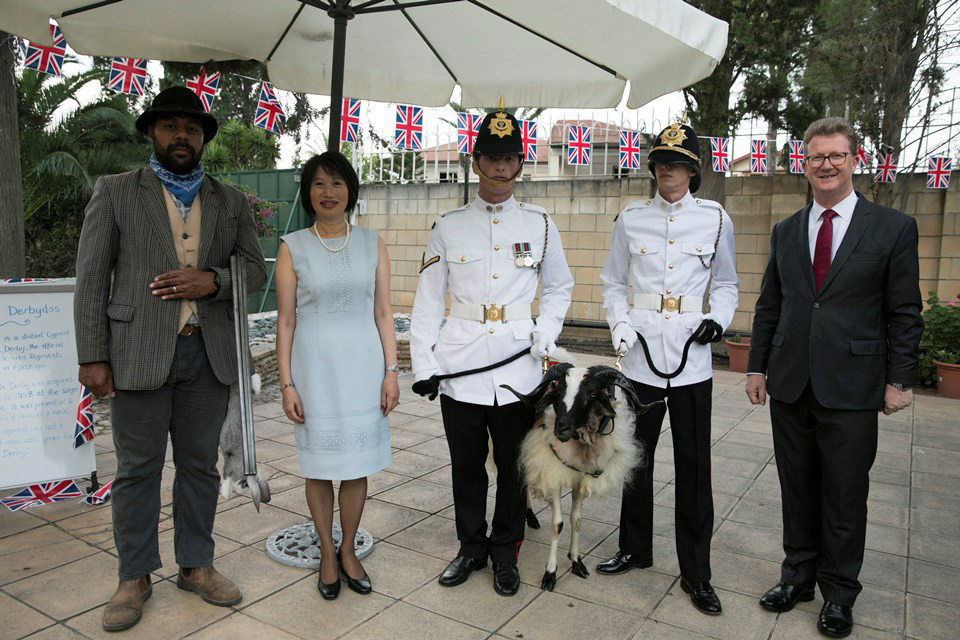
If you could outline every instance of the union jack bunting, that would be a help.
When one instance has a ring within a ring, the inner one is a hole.
[[[422,150],[423,144],[423,112],[421,107],[398,104],[396,112],[395,143],[397,147],[404,149]]]
[[[458,136],[458,151],[464,154],[468,154],[472,153],[482,119],[481,115],[476,115],[464,112],[457,112],[458,122],[457,132]]]
[[[113,480],[107,483],[108,484],[103,485],[97,490],[88,494],[83,500],[87,504],[94,506],[100,505],[106,502],[110,497],[112,489]]]
[[[585,166],[590,164],[592,135],[591,129],[587,126],[571,125],[568,129],[567,145],[568,143],[567,162],[570,165],[580,165]]]
[[[712,171],[719,173],[724,173],[730,171],[730,138],[710,137],[712,164]]]
[[[22,284],[36,282],[42,282],[52,280],[49,278],[10,278],[8,279],[0,279],[0,283],[5,284]]]
[[[78,402],[75,425],[75,429],[74,448],[77,448],[94,439],[93,427],[94,421],[94,415],[92,406],[93,402],[93,396],[91,391],[81,384],[80,391],[80,397]]]
[[[797,174],[802,174],[804,171],[804,148],[802,140],[789,140],[789,167],[790,173]]]
[[[26,68],[60,77],[62,73],[62,67],[66,50],[66,41],[58,25],[51,23],[50,29],[53,40],[53,46],[39,45],[28,41],[26,49],[24,64]]]
[[[619,167],[625,169],[640,169],[640,131],[620,130],[619,135],[620,144],[619,149]]]
[[[221,75],[220,71],[207,76],[204,67],[201,66],[199,74],[192,79],[186,82],[186,86],[197,94],[200,98],[207,113],[210,113],[213,101],[217,92]]]
[[[536,121],[526,120],[520,120],[519,122],[525,160],[531,162],[537,162],[537,146],[536,129],[537,125]]]
[[[895,183],[897,170],[897,162],[892,151],[878,153],[878,159],[874,181],[880,183]]]
[[[868,169],[873,159],[871,154],[869,154],[863,146],[858,146],[858,151],[856,157],[856,170],[863,170]]]
[[[952,158],[944,156],[928,158],[928,173],[926,185],[928,188],[939,189],[948,189],[949,185],[952,168]]]
[[[360,99],[343,98],[341,113],[340,141],[353,144],[357,144],[359,137],[359,129],[361,102]]]
[[[767,173],[767,144],[766,140],[751,140],[750,168],[751,173],[762,174]]]
[[[108,80],[108,89],[121,93],[137,96],[142,96],[147,75],[147,60],[124,57],[113,57]]]
[[[63,481],[44,483],[28,486],[17,493],[8,497],[0,499],[1,503],[11,511],[16,511],[54,502],[75,498],[83,497],[83,493],[74,480],[63,480]]]
[[[271,83],[264,81],[262,85],[254,121],[254,125],[276,134],[281,134],[285,123],[286,117],[282,107],[272,87]]]

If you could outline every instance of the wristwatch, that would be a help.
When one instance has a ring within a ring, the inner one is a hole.
[[[890,382],[889,385],[894,388],[901,392],[906,392],[912,389],[912,385],[907,385],[900,383]]]
[[[204,270],[211,273],[212,273],[214,278],[213,282],[216,289],[216,291],[209,295],[208,298],[212,298],[216,297],[219,293],[221,288],[221,282],[219,274],[213,269],[208,269]]]
[[[385,367],[385,370],[391,372],[398,373],[399,371],[399,365],[395,363],[395,364],[390,365]]]

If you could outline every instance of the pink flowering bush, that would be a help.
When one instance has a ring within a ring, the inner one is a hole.
[[[927,349],[921,359],[921,377],[927,380],[936,380],[933,360],[950,364],[960,364],[960,303],[960,295],[954,300],[943,303],[935,292],[930,292],[927,300],[928,308],[923,312],[924,328],[922,345]]]
[[[280,207],[280,203],[272,202],[261,199],[256,191],[244,185],[236,184],[234,186],[244,194],[250,206],[259,238],[260,237],[272,237],[276,231],[274,224]]]

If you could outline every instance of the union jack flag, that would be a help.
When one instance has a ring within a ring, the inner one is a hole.
[[[526,120],[520,120],[519,122],[525,160],[531,162],[537,162],[537,144],[536,131],[537,125],[536,121]]]
[[[16,511],[54,502],[75,498],[82,497],[83,493],[74,480],[63,480],[63,481],[44,483],[28,486],[17,493],[0,500],[10,511]]]
[[[91,391],[81,384],[76,417],[74,447],[77,448],[90,441],[94,438],[93,426],[94,422],[94,414],[92,406],[93,402],[93,395]]]
[[[108,80],[108,89],[121,93],[137,96],[142,96],[147,75],[147,59],[140,59],[124,57],[113,57]]]
[[[83,500],[87,504],[94,506],[100,505],[106,502],[110,497],[112,489],[113,480],[112,480],[106,484],[101,486],[97,491],[89,493]]]
[[[357,144],[359,137],[359,127],[361,103],[360,99],[343,98],[341,113],[340,141],[355,144]]]
[[[585,166],[590,164],[592,132],[589,126],[570,125],[568,129],[568,137],[567,142],[568,146],[567,161],[569,165],[581,165]]]
[[[620,144],[619,149],[619,167],[625,169],[640,169],[640,131],[620,130],[619,135]]]
[[[272,87],[271,83],[264,81],[262,85],[254,121],[254,125],[276,134],[281,134],[285,123],[286,117],[283,109]]]
[[[204,67],[201,66],[199,74],[192,79],[186,82],[186,86],[197,94],[200,98],[207,113],[210,113],[213,101],[217,92],[221,75],[220,71],[207,76]]]
[[[887,152],[882,152],[878,154],[878,162],[874,178],[874,181],[880,183],[892,183],[896,181],[897,166],[897,162],[892,150]]]
[[[20,284],[36,282],[42,282],[52,280],[48,278],[10,278],[8,279],[0,279],[0,283],[7,284]]]
[[[729,138],[711,137],[710,140],[711,146],[712,170],[717,173],[724,173],[730,171],[730,142]]]
[[[789,165],[790,173],[801,174],[804,172],[804,148],[802,140],[789,140]]]
[[[952,168],[952,158],[944,156],[929,158],[928,165],[928,173],[926,185],[928,188],[941,189],[948,189],[949,185]]]
[[[457,112],[458,126],[457,130],[458,138],[458,151],[464,154],[468,154],[472,153],[482,120],[481,116],[463,112]]]
[[[767,144],[766,140],[751,140],[751,146],[750,163],[751,173],[763,174],[767,173]]]
[[[395,141],[396,146],[405,149],[421,150],[423,145],[423,113],[421,107],[398,104],[396,114]]]
[[[50,23],[50,29],[53,40],[52,46],[39,45],[28,41],[26,51],[24,63],[25,67],[31,69],[59,77],[62,73],[62,67],[66,50],[66,41],[58,25]]]
[[[856,170],[863,170],[868,169],[873,159],[871,154],[869,154],[863,146],[858,146],[858,151],[856,157]]]

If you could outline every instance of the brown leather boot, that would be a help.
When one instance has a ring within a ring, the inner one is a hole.
[[[240,602],[242,598],[242,594],[235,584],[217,571],[213,566],[197,568],[180,568],[177,579],[177,588],[195,592],[206,602],[218,606],[231,606]]]
[[[112,632],[125,630],[137,624],[141,620],[143,604],[152,594],[151,576],[147,575],[135,580],[120,581],[116,591],[107,603],[102,615],[102,626],[104,630]]]

